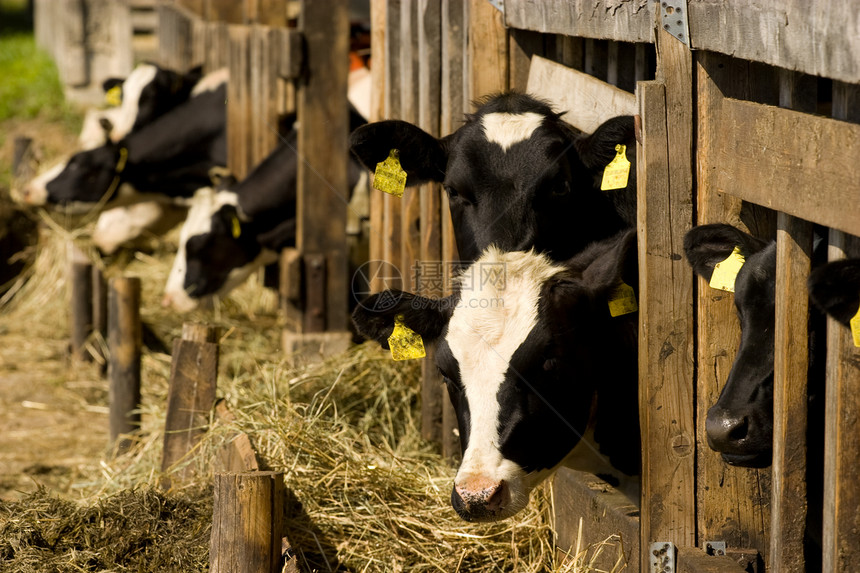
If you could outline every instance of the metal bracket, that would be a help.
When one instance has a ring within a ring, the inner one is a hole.
[[[505,12],[504,0],[488,0],[491,5],[504,14]]]
[[[726,542],[722,541],[705,541],[705,550],[708,555],[715,556],[726,556],[727,547]]]
[[[650,545],[649,558],[649,573],[675,573],[676,569],[676,549],[674,543],[670,542],[652,542]]]
[[[660,9],[662,25],[667,32],[689,47],[691,46],[690,42],[688,18],[687,15],[687,0],[660,0]]]

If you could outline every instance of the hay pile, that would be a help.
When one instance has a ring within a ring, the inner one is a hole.
[[[252,280],[212,311],[198,311],[186,317],[162,309],[158,303],[171,260],[168,252],[130,257],[122,271],[143,278],[142,317],[168,345],[179,334],[183,320],[216,323],[222,327],[219,391],[237,418],[231,423],[216,423],[190,458],[181,462],[197,476],[193,483],[178,483],[167,495],[158,491],[170,356],[146,351],[143,361],[143,426],[130,452],[118,458],[107,457],[94,464],[91,473],[71,486],[82,497],[78,503],[59,501],[41,490],[17,504],[0,504],[0,563],[12,556],[22,559],[9,570],[34,571],[184,571],[205,569],[208,553],[212,464],[218,452],[238,431],[248,433],[266,468],[283,472],[290,497],[286,533],[305,571],[588,571],[587,562],[602,546],[588,548],[561,562],[552,546],[551,497],[548,486],[535,494],[529,507],[515,518],[498,524],[471,524],[461,521],[450,506],[449,498],[455,470],[419,437],[419,363],[394,361],[374,344],[362,345],[320,364],[294,368],[281,359],[274,295]],[[46,233],[29,282],[23,283],[5,309],[12,317],[33,313],[40,324],[33,334],[58,336],[57,316],[65,316],[65,254],[70,237],[54,230]],[[122,524],[108,530],[106,523]]]

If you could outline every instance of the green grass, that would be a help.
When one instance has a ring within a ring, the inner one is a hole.
[[[0,77],[4,78],[0,84],[0,121],[12,118],[27,119],[38,117],[51,121],[68,121],[74,123],[76,115],[66,103],[56,67],[50,56],[36,46],[32,29],[32,23],[23,0],[0,0]]]

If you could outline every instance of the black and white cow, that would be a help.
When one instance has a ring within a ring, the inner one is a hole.
[[[763,241],[727,224],[710,224],[693,228],[685,237],[684,245],[688,261],[697,274],[710,281],[716,264],[725,260],[737,246],[745,260],[735,280],[734,302],[739,316],[742,334],[736,357],[717,402],[709,408],[706,420],[706,432],[709,446],[730,464],[751,467],[766,467],[771,463],[773,440],[773,406],[775,317],[776,241]],[[823,315],[812,307],[809,318],[810,358],[808,377],[810,397],[810,429],[817,426],[824,382],[823,337]]]
[[[200,189],[192,200],[188,217],[180,233],[179,248],[166,284],[163,305],[187,312],[196,307],[200,300],[214,295],[223,296],[243,282],[258,268],[275,261],[282,248],[295,246],[298,156],[297,152],[297,132],[291,128],[276,149],[243,180],[218,190]],[[348,181],[350,196],[362,185],[366,186],[368,177],[354,158],[348,164]],[[350,113],[351,130],[362,125],[367,121],[352,107]],[[292,125],[295,116],[282,122]]]
[[[638,279],[635,231],[629,230],[591,245],[570,259],[559,263],[533,250],[505,252],[491,246],[459,276],[454,295],[437,300],[391,289],[370,297],[354,310],[353,319],[359,332],[387,347],[397,317],[428,342],[436,342],[435,362],[445,381],[457,416],[463,457],[452,490],[452,505],[462,518],[471,521],[492,521],[507,518],[524,508],[534,487],[563,465],[613,477],[627,494],[637,499],[640,455],[637,390],[637,314],[611,317],[607,302],[620,281],[636,287]]]
[[[208,75],[194,86],[190,99],[117,142],[109,141],[100,147],[76,153],[58,173],[49,173],[30,182],[22,192],[22,201],[34,205],[47,205],[73,212],[89,212],[95,205],[114,206],[152,199],[167,201],[189,199],[197,189],[210,183],[210,170],[226,165],[226,94],[227,70],[220,70]]]
[[[371,171],[390,154],[391,149],[397,149],[410,186],[430,181],[441,182],[448,195],[460,260],[473,261],[491,243],[504,250],[536,249],[549,254],[554,260],[565,260],[593,241],[610,236],[636,223],[634,121],[630,115],[609,119],[590,135],[584,135],[565,122],[545,103],[525,94],[507,93],[486,98],[475,114],[467,116],[465,124],[452,134],[438,139],[407,122],[392,120],[369,124],[350,135],[351,150]],[[618,144],[626,145],[627,158],[632,164],[626,188],[601,193],[600,183],[604,168],[615,157]]]

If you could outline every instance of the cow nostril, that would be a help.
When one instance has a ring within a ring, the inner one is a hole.
[[[749,426],[748,418],[745,416],[743,417],[734,419],[729,427],[727,436],[730,441],[740,441],[747,437]]]
[[[750,429],[750,421],[748,416],[738,415],[734,415],[727,411],[710,411],[706,420],[706,431],[709,442],[712,448],[721,451],[725,448],[736,446],[741,442],[749,437]]]
[[[485,505],[487,510],[492,511],[497,511],[503,508],[507,504],[508,490],[505,480],[501,480],[498,485],[490,494]]]

